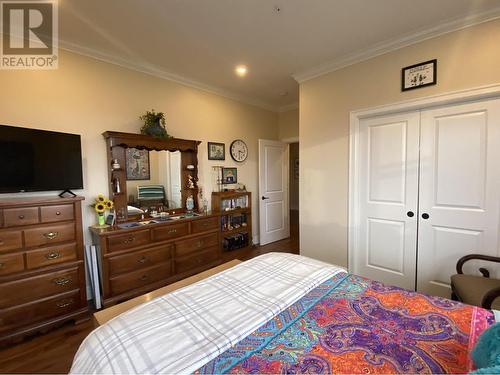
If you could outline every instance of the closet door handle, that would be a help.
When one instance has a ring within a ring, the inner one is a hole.
[[[262,200],[266,200],[270,198],[268,197],[262,196]]]
[[[412,217],[414,216],[414,212],[412,211],[408,211],[407,214],[407,216],[411,218]]]
[[[429,214],[427,213],[423,213],[422,216],[423,219],[429,219]]]

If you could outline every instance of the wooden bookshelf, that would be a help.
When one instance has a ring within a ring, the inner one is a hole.
[[[253,246],[252,239],[252,209],[251,192],[241,191],[230,191],[226,192],[212,192],[212,212],[219,214],[219,235],[220,248],[223,255],[223,259],[234,259],[246,253]],[[244,238],[246,233],[246,237],[245,244],[234,247],[232,244],[236,243]]]

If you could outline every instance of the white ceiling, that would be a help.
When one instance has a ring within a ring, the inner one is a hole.
[[[208,90],[274,110],[283,110],[297,104],[298,98],[298,84],[294,77],[299,81],[414,42],[471,24],[500,16],[500,0],[162,0],[60,0],[59,14],[61,47]],[[234,67],[238,64],[248,65],[249,73],[244,79],[234,75]]]

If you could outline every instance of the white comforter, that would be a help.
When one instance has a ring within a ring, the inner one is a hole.
[[[344,269],[298,255],[275,253],[269,253],[258,257],[196,283],[141,305],[117,317],[95,330],[84,340],[75,357],[70,373],[107,373],[190,373],[202,366],[249,334],[323,282]]]

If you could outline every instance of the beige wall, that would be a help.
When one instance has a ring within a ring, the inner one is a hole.
[[[28,127],[81,134],[84,169],[84,191],[78,192],[86,197],[84,212],[84,226],[95,223],[94,213],[87,206],[99,192],[108,193],[105,143],[101,133],[107,130],[113,130],[137,133],[141,125],[138,116],[149,109],[165,112],[168,132],[177,138],[195,139],[203,141],[199,148],[200,184],[207,192],[211,190],[211,166],[219,163],[207,160],[207,141],[226,142],[226,161],[223,165],[234,166],[227,151],[231,141],[239,137],[247,142],[249,149],[249,157],[245,162],[237,165],[239,178],[254,195],[254,207],[257,207],[258,138],[279,139],[277,114],[212,94],[72,53],[60,51],[59,69],[54,71],[0,71],[0,123]],[[257,211],[253,216],[253,227],[257,229]]]
[[[316,78],[300,84],[300,238],[302,254],[345,266],[347,262],[348,189],[349,115],[350,111],[458,90],[496,83],[500,83],[500,19],[422,42]],[[401,93],[400,88],[400,76],[402,67],[436,58],[438,61],[438,85]]]
[[[291,110],[284,112],[278,113],[279,135],[279,140],[286,140],[291,138],[295,138],[299,137],[299,108]]]

